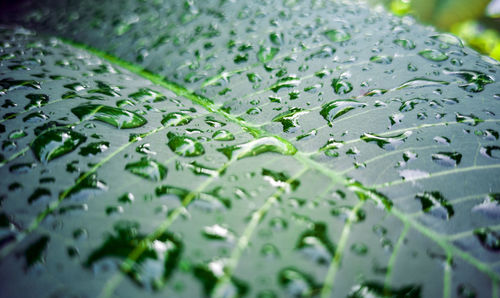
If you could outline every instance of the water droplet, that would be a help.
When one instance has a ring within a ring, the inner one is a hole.
[[[288,267],[281,270],[278,274],[278,281],[281,286],[285,288],[287,292],[285,296],[294,297],[313,297],[319,294],[320,289],[321,291],[321,286],[314,281],[313,277],[299,270],[292,267]]]
[[[180,112],[173,112],[164,116],[162,120],[161,119],[161,124],[165,126],[180,126],[185,125],[191,122],[192,121],[192,117],[184,113]]]
[[[375,63],[382,64],[388,64],[392,63],[393,58],[389,56],[381,55],[378,55],[370,57],[370,61]]]
[[[324,151],[325,155],[332,157],[338,157],[339,155],[338,151],[335,150],[342,148],[344,145],[342,141],[337,141],[333,139],[329,139],[326,144],[319,149],[319,151]]]
[[[347,298],[370,297],[376,298],[389,297],[421,297],[421,285],[412,285],[406,286],[399,288],[390,287],[378,282],[374,281],[367,281],[357,285],[353,286]]]
[[[422,212],[429,213],[435,216],[444,220],[448,220],[454,215],[454,211],[453,206],[449,203],[447,199],[445,199],[441,193],[437,191],[430,192],[426,192],[415,195],[415,199],[420,200],[422,207]]]
[[[351,35],[347,32],[341,29],[332,29],[324,32],[324,34],[330,41],[335,42],[341,42],[346,41],[351,39]]]
[[[486,196],[486,197],[483,202],[479,204],[472,208],[472,211],[477,212],[479,212],[487,216],[495,219],[500,218],[500,193],[491,193]]]
[[[485,85],[495,82],[494,78],[481,72],[477,71],[468,70],[452,71],[444,70],[443,72],[444,74],[457,76],[466,81],[460,84],[459,87],[469,92],[473,92],[475,93],[483,91]]]
[[[146,119],[139,114],[122,109],[103,105],[91,104],[84,104],[71,109],[72,113],[76,115],[80,120],[96,120],[104,122],[112,125],[120,129],[134,128],[142,126],[147,123]]]
[[[367,254],[368,252],[368,247],[366,244],[360,243],[353,243],[350,248],[351,252],[359,256],[363,256]]]
[[[472,286],[469,284],[459,284],[458,288],[457,286],[457,291],[458,297],[463,298],[476,298],[477,296],[476,291],[473,286]]]
[[[270,243],[267,243],[263,245],[260,251],[260,253],[264,258],[275,259],[279,257],[280,255],[280,253],[277,247],[274,245]]]
[[[98,141],[100,142],[95,142],[91,143],[86,146],[81,148],[79,154],[83,156],[94,155],[96,155],[105,151],[109,149],[109,142],[105,141]]]
[[[496,146],[492,145],[494,146],[485,146],[480,148],[480,152],[482,156],[489,158],[498,159],[500,159],[500,146]]]
[[[444,61],[448,59],[448,56],[444,53],[438,50],[432,49],[429,49],[421,51],[418,54],[424,58],[425,58],[431,61],[435,61],[437,62]]]
[[[165,166],[154,160],[149,159],[146,157],[144,157],[139,160],[140,161],[129,163],[125,166],[125,170],[126,170],[140,177],[153,181],[161,181],[166,177],[167,173],[167,169]]]
[[[48,130],[36,138],[30,146],[38,159],[43,162],[47,162],[53,159],[68,153],[76,149],[81,143],[85,142],[86,138],[85,136],[70,129],[66,128],[58,128],[56,129]]]
[[[279,187],[284,189],[287,193],[291,191],[289,190],[295,191],[298,187],[300,185],[300,181],[296,180],[289,181],[290,177],[286,174],[284,172],[280,172],[274,171],[267,169],[264,168],[262,171],[262,175],[263,175],[265,180],[269,182],[273,187]]]
[[[460,123],[464,123],[470,126],[475,126],[480,123],[485,121],[481,119],[472,114],[467,115],[458,113],[455,113],[456,117],[456,121]]]
[[[284,77],[280,78],[277,82],[270,87],[270,89],[276,93],[281,89],[284,88],[291,88],[295,87],[299,85],[301,81],[296,75],[291,75]]]
[[[392,150],[396,149],[399,145],[403,144],[404,142],[412,133],[411,131],[407,131],[403,133],[390,136],[382,136],[375,134],[368,133],[364,133],[360,138],[366,142],[374,142],[381,148],[387,150]]]
[[[405,82],[396,88],[396,89],[413,88],[419,88],[433,86],[438,86],[449,85],[449,82],[444,81],[440,80],[434,80],[426,78],[416,78]]]
[[[273,44],[278,46],[282,45],[284,41],[284,37],[283,33],[279,33],[273,32],[269,35],[270,40]]]
[[[36,188],[33,193],[32,193],[28,199],[28,203],[31,204],[35,202],[44,201],[45,201],[51,197],[51,193],[49,189],[43,188]]]
[[[132,203],[135,199],[134,195],[132,193],[128,192],[129,193],[125,193],[118,198],[118,202],[122,203],[126,203],[128,204]]]
[[[334,78],[331,85],[333,88],[335,93],[338,94],[346,94],[352,91],[353,89],[353,87],[351,83],[347,81],[342,78]]]
[[[24,108],[25,110],[29,110],[33,108],[39,108],[45,105],[49,102],[49,99],[48,95],[42,94],[29,94],[25,96],[30,100],[30,103],[25,106]]]
[[[85,200],[91,196],[95,195],[99,193],[107,190],[108,188],[105,182],[101,180],[98,180],[96,173],[87,174],[83,172],[78,179],[76,183],[67,194],[68,198],[75,201],[80,201]]]
[[[228,281],[217,288],[215,287],[219,279],[224,275],[225,270],[225,266],[224,260],[215,260],[205,265],[196,266],[193,270],[194,275],[203,285],[204,293],[206,297],[243,297],[248,291],[248,285],[233,276],[230,277]]]
[[[235,237],[234,233],[227,228],[217,224],[211,226],[207,226],[203,228],[203,234],[206,238],[214,240],[219,240],[229,242],[233,242],[235,238]]]
[[[33,266],[37,264],[41,264],[45,263],[44,253],[46,249],[50,239],[50,237],[46,235],[43,235],[29,245],[23,252],[24,257],[26,262],[25,266],[25,270],[29,269]]]
[[[263,63],[266,63],[272,60],[276,55],[279,52],[279,48],[272,47],[268,47],[260,46],[259,50],[257,54],[258,60]]]
[[[217,150],[225,155],[228,159],[232,159],[234,157],[237,159],[241,159],[247,157],[255,156],[263,153],[272,152],[278,153],[284,155],[293,155],[298,151],[292,144],[285,140],[279,137],[275,136],[273,137],[263,137],[243,144],[226,147],[218,149]]]
[[[219,130],[215,132],[214,132],[212,136],[213,139],[217,141],[231,141],[235,139],[234,135],[229,131],[227,130]]]
[[[223,122],[215,119],[213,116],[207,116],[205,120],[205,123],[210,126],[215,128],[219,128],[224,126],[227,124]]]
[[[447,33],[440,33],[429,37],[431,38],[445,43],[451,45],[460,46],[458,47],[463,47],[463,42],[457,37],[451,34]]]
[[[399,175],[401,176],[403,180],[410,181],[417,180],[431,176],[430,175],[428,172],[420,170],[416,170],[406,169],[408,170],[403,170],[399,171]]]
[[[292,133],[294,132],[299,128],[298,119],[301,115],[307,114],[309,112],[299,108],[295,107],[291,108],[287,111],[279,114],[272,119],[273,122],[280,122],[283,126],[283,131],[288,133]]]
[[[145,88],[141,88],[136,92],[129,95],[131,98],[138,102],[158,102],[166,100],[165,96],[159,92],[151,89]]]
[[[218,169],[208,167],[195,161],[184,165],[188,168],[196,175],[212,176],[213,177],[219,176],[219,173]],[[220,174],[222,175],[223,173],[222,171]]]
[[[326,121],[328,121],[329,126],[333,126],[333,120],[341,116],[354,109],[359,107],[363,108],[367,106],[367,103],[358,102],[354,100],[334,100],[322,106],[320,113]]]
[[[439,153],[432,154],[432,160],[438,164],[444,166],[452,167],[456,166],[460,163],[462,156],[463,155],[457,152],[437,152]]]
[[[50,118],[42,111],[36,111],[38,112],[31,113],[24,117],[23,120],[24,122],[31,123],[37,123],[42,122]]]
[[[500,235],[498,232],[486,227],[487,228],[482,228],[474,230],[474,234],[481,244],[482,246],[488,250],[495,252],[499,252],[500,250]]]
[[[415,43],[411,40],[407,39],[396,39],[392,42],[397,45],[405,49],[410,50],[415,48],[416,47]]]
[[[8,138],[12,140],[22,138],[26,136],[27,136],[27,134],[24,130],[20,129],[12,131],[9,135]]]
[[[335,245],[328,239],[327,226],[323,223],[315,223],[313,229],[306,231],[300,235],[299,239],[296,245],[296,249],[297,249],[306,256],[313,261],[319,264],[324,265],[328,265],[330,262],[335,252]]]
[[[199,156],[204,154],[205,152],[203,145],[191,137],[175,135],[174,133],[170,132],[167,135],[169,142],[167,143],[170,149],[177,154],[181,156],[190,157],[194,157]]]

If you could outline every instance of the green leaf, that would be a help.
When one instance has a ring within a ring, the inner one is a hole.
[[[4,296],[173,297],[268,297],[456,297],[488,297],[498,295],[500,278],[499,247],[500,100],[498,79],[499,63],[466,48],[458,38],[360,4],[346,1],[133,1],[26,1],[2,7],[0,86],[1,121],[0,252],[1,291]]]

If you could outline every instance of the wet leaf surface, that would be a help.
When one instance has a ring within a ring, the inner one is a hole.
[[[488,297],[497,295],[500,280],[499,243],[500,106],[497,62],[481,56],[452,37],[361,4],[344,1],[129,1],[119,4],[109,1],[22,1],[1,11],[3,25],[0,29],[0,137],[2,144],[0,155],[0,295],[7,297],[98,297],[196,297],[201,296],[322,297]]]

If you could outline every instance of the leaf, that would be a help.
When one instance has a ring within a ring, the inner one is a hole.
[[[0,272],[2,276],[2,293],[17,293],[21,296],[147,296],[189,297],[208,296],[439,297],[466,296],[489,297],[498,294],[500,209],[498,201],[500,161],[498,63],[465,47],[458,38],[356,3],[345,1],[121,1],[76,1],[56,2],[27,0],[0,8],[3,22],[11,25],[0,27],[0,103],[3,112],[0,122],[1,156]]]

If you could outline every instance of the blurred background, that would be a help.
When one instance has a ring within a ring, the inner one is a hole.
[[[420,22],[432,25],[438,28],[438,30],[450,32],[462,38],[468,45],[482,53],[491,56],[500,62],[500,0],[369,0],[373,5],[381,4],[398,16],[411,15],[417,18]]]

